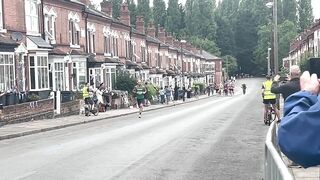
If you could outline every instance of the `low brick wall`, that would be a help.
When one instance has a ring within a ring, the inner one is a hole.
[[[64,103],[61,103],[61,108],[60,113],[62,114],[58,115],[55,115],[55,117],[61,117],[66,116],[77,115],[79,114],[81,105],[80,100],[76,100],[68,102]]]
[[[15,123],[23,122],[33,120],[46,119],[53,118],[54,112],[53,99],[45,99],[47,100],[42,100],[13,105],[11,106],[7,106],[3,107],[3,110],[0,110],[0,125],[10,124]]]

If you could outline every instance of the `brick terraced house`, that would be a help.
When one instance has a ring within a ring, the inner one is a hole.
[[[145,29],[143,16],[137,16],[136,29],[132,28],[130,24],[130,14],[127,3],[122,3],[120,11],[120,20],[112,18],[112,5],[109,1],[101,3],[101,11],[89,8],[89,0],[0,0],[0,91],[5,92],[15,91],[22,95],[26,92],[32,92],[43,98],[48,98],[51,91],[79,91],[85,82],[91,82],[97,85],[102,82],[110,89],[114,89],[116,80],[116,74],[119,69],[128,71],[135,77],[155,84],[160,87],[178,85],[179,87],[191,85],[196,82],[210,84],[222,82],[222,75],[221,58],[216,57],[200,49],[194,48],[189,42],[179,41],[171,36],[161,26],[156,36],[155,24],[150,23]]]

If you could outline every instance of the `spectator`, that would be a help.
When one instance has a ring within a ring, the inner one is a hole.
[[[162,86],[159,92],[160,96],[160,103],[163,104],[165,103],[165,91]]]
[[[281,122],[278,132],[278,141],[281,151],[290,159],[294,162],[301,165],[305,168],[313,166],[320,165],[320,143],[319,139],[320,135],[320,123],[319,119],[320,115],[320,110],[319,81],[316,74],[309,75],[311,74],[307,71],[302,74],[300,78],[300,83],[301,91],[295,93],[287,98],[284,105],[284,116]]]
[[[280,76],[278,75],[275,76],[274,79],[271,90],[272,93],[278,94],[282,94],[282,95],[285,101],[291,94],[300,91],[300,83],[299,79],[300,75],[300,70],[299,66],[295,65],[292,65],[290,69],[290,78],[289,82],[285,83],[286,84],[279,85],[278,81],[279,81]]]

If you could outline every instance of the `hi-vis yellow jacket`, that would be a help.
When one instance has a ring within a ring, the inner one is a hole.
[[[264,94],[263,99],[276,99],[276,95],[273,93],[271,93],[271,89],[272,85],[273,82],[269,80],[268,80],[264,82],[263,85],[264,89],[263,94],[263,96]]]

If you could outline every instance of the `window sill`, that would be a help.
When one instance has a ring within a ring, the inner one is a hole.
[[[7,30],[5,29],[0,28],[0,33],[7,33]]]
[[[104,53],[104,56],[109,57],[111,57],[111,53]]]
[[[26,35],[29,36],[41,36],[41,34],[36,32],[27,32]]]
[[[70,48],[80,49],[80,45],[74,45],[70,44]]]

